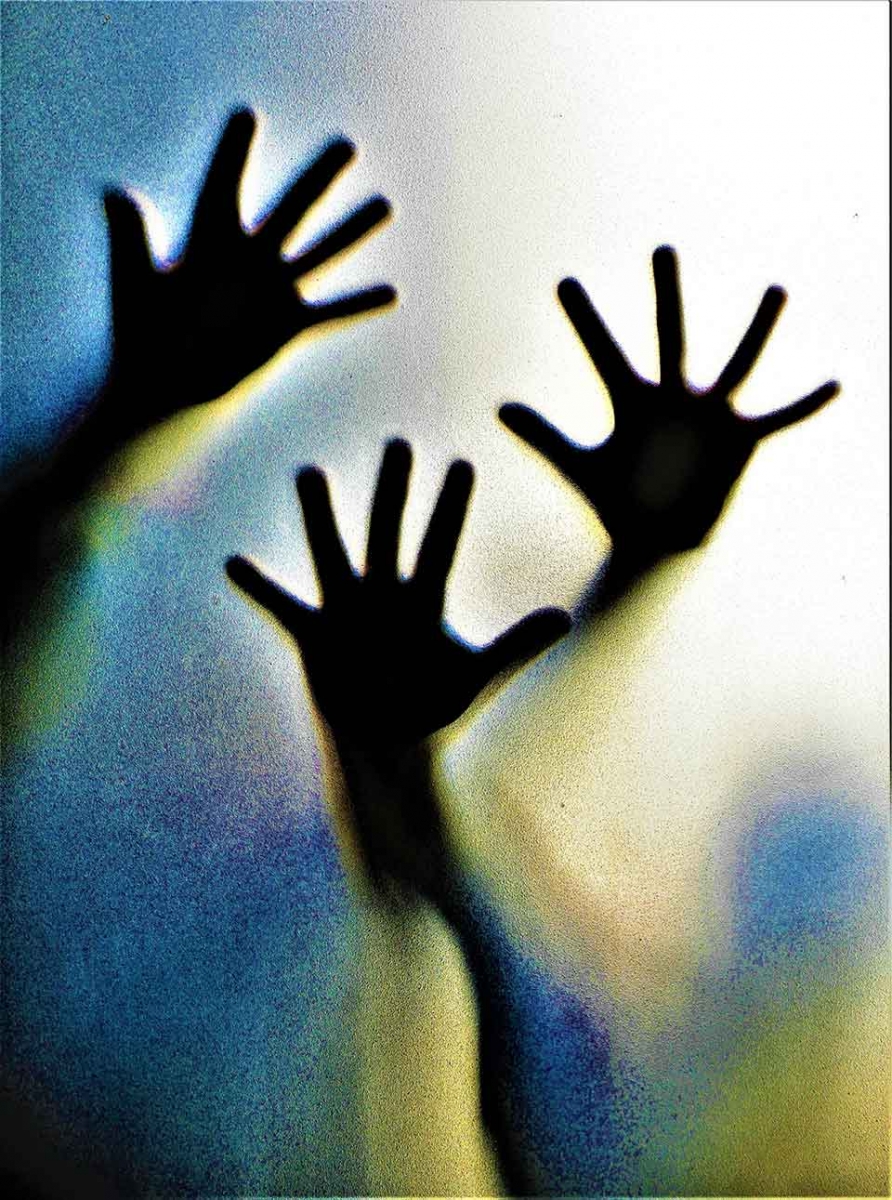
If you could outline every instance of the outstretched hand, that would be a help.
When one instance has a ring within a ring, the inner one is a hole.
[[[246,230],[239,215],[239,190],[256,124],[252,112],[244,110],[232,114],[216,148],[197,202],[188,241],[180,261],[160,269],[153,261],[141,212],[134,201],[122,191],[109,191],[105,198],[110,240],[113,335],[112,383],[127,394],[116,401],[136,409],[130,414],[135,428],[144,428],[183,407],[220,397],[261,366],[293,338],[310,327],[388,306],[396,299],[393,287],[380,285],[322,303],[307,303],[296,287],[302,278],[357,242],[387,218],[391,208],[383,197],[372,197],[346,219],[292,258],[283,257],[281,245],[354,157],[356,148],[343,138],[331,142],[291,184],[276,207],[254,229]]]
[[[285,626],[298,644],[317,705],[336,737],[357,746],[403,746],[415,744],[457,719],[496,676],[525,664],[569,630],[569,617],[559,610],[547,609],[532,613],[483,649],[468,646],[443,624],[445,591],[472,490],[473,470],[468,462],[458,461],[451,465],[422,543],[413,576],[404,580],[398,572],[398,546],[411,466],[411,450],[407,443],[397,439],[386,446],[371,512],[365,574],[359,576],[351,566],[336,527],[325,477],[317,468],[304,469],[296,480],[308,539],[323,595],[323,607],[316,609],[295,598],[241,556],[227,562],[228,577]]]
[[[760,440],[811,415],[838,393],[838,384],[830,381],[784,409],[761,417],[744,417],[731,408],[731,397],[748,376],[771,332],[787,296],[779,286],[768,288],[743,339],[713,386],[705,390],[694,389],[684,378],[684,334],[676,255],[665,245],[653,254],[660,364],[660,383],[648,382],[634,371],[576,279],[563,279],[558,288],[558,298],[608,389],[615,416],[615,430],[605,442],[589,450],[573,443],[529,407],[512,403],[499,409],[502,423],[551,462],[591,502],[612,540],[614,552],[644,566],[669,554],[698,546],[716,523],[730,493]]]

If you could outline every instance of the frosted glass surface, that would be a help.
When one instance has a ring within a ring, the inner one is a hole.
[[[157,259],[176,258],[209,156],[229,111],[246,103],[263,116],[241,197],[245,221],[257,220],[321,143],[340,131],[357,141],[359,160],[305,227],[309,236],[376,191],[394,202],[393,223],[313,284],[314,299],[386,280],[401,293],[397,310],[295,345],[177,440],[149,439],[101,505],[100,551],[26,681],[30,734],[8,767],[16,1063],[38,1081],[63,1117],[143,1165],[148,1179],[202,1190],[356,1193],[414,1188],[388,1159],[387,1101],[401,1068],[401,981],[376,996],[375,976],[399,959],[387,930],[370,933],[328,807],[314,720],[294,650],[228,586],[221,566],[233,551],[248,553],[306,600],[317,595],[292,484],[297,465],[324,465],[349,552],[361,564],[369,500],[384,440],[401,433],[417,451],[402,562],[409,569],[444,471],[456,454],[475,462],[478,484],[449,594],[448,618],[466,639],[483,643],[539,604],[573,605],[607,552],[607,538],[583,501],[497,423],[498,403],[521,399],[585,444],[610,433],[608,398],[554,296],[568,273],[583,281],[634,365],[652,379],[658,370],[649,254],[662,242],[679,250],[691,380],[708,385],[724,365],[769,283],[782,283],[790,303],[738,406],[766,413],[837,377],[843,392],[822,414],[760,448],[709,546],[666,569],[639,606],[571,639],[514,681],[447,746],[443,786],[462,844],[497,917],[507,954],[535,964],[533,985],[518,966],[518,1004],[549,1025],[519,1069],[532,1096],[528,1136],[559,1192],[766,1194],[883,1187],[887,1040],[888,506],[888,10],[877,4],[19,4],[3,6],[3,462],[47,445],[102,375],[109,342],[103,187],[123,183],[145,199]],[[433,1110],[403,1132],[409,1161],[444,1161],[437,1188],[486,1188],[492,1169],[473,1129],[471,1002],[438,929],[422,935],[416,964],[468,1064],[441,1112],[469,1166],[450,1178]],[[573,1033],[555,1017],[567,995],[610,1045],[611,1084],[574,1066]],[[787,1123],[759,1133],[772,1104]]]

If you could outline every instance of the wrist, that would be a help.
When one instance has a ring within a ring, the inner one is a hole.
[[[633,582],[654,568],[668,556],[665,552],[641,538],[633,540],[614,540],[611,545],[608,569],[618,577],[624,577]]]
[[[59,446],[51,471],[58,489],[72,498],[85,491],[94,480],[101,476],[108,463],[118,451],[143,431],[134,417],[136,407],[114,377],[110,376],[85,410],[77,417]]]
[[[450,876],[450,858],[432,780],[432,750],[429,742],[359,744],[352,739],[332,732],[332,743],[338,762],[351,819],[369,879],[376,890],[415,903],[420,897],[440,907],[439,900]]]

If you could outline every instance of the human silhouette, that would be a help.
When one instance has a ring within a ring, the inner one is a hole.
[[[400,579],[397,568],[400,523],[412,459],[407,444],[395,440],[386,449],[372,509],[364,575],[353,571],[337,531],[323,474],[312,467],[298,475],[298,488],[308,539],[324,597],[318,610],[295,598],[242,557],[227,563],[228,577],[277,619],[298,645],[315,701],[332,734],[370,876],[391,900],[422,898],[439,908],[459,938],[474,984],[479,1019],[481,1115],[497,1147],[503,1176],[513,1194],[540,1190],[541,1180],[520,1132],[512,1126],[507,1078],[512,1071],[512,1012],[502,972],[444,829],[432,781],[430,736],[460,716],[496,674],[530,660],[567,631],[567,616],[552,609],[534,613],[482,651],[465,646],[441,624],[445,589],[470,494],[471,466],[456,462],[450,469],[410,579]],[[757,418],[743,418],[730,407],[729,399],[748,374],[770,333],[785,298],[781,288],[768,289],[746,334],[713,387],[700,393],[685,382],[683,324],[675,253],[663,246],[653,256],[660,355],[660,384],[646,382],[633,371],[578,283],[568,278],[557,289],[560,301],[608,387],[615,412],[615,431],[602,446],[587,450],[572,443],[532,410],[518,404],[504,405],[499,414],[507,427],[547,458],[582,491],[601,518],[612,540],[611,561],[588,612],[616,603],[639,576],[667,556],[699,546],[708,535],[760,439],[815,412],[839,390],[829,382],[780,412]]]
[[[322,606],[316,610],[288,592],[244,557],[234,557],[225,564],[229,579],[276,619],[297,645],[318,710],[326,723],[339,762],[367,873],[377,895],[389,904],[433,903],[459,936],[475,987],[480,1025],[481,1071],[481,1115],[495,1142],[506,1182],[516,1191],[527,1177],[516,1166],[499,1090],[502,1077],[491,1070],[489,1058],[503,1004],[497,1000],[485,957],[463,896],[463,884],[445,832],[432,780],[430,736],[455,721],[493,681],[526,664],[570,630],[569,616],[556,608],[533,612],[482,649],[469,646],[443,623],[445,592],[470,498],[474,470],[462,460],[450,466],[409,579],[401,578],[398,568],[399,537],[411,469],[411,449],[405,441],[393,440],[385,448],[371,511],[364,573],[353,570],[337,530],[324,474],[313,466],[300,472],[296,481],[308,540],[322,593]]]
[[[700,546],[712,530],[744,469],[761,440],[812,415],[837,394],[840,385],[829,381],[790,405],[761,417],[744,417],[733,409],[730,401],[752,369],[770,335],[787,296],[779,286],[768,287],[748,329],[715,383],[704,391],[693,387],[684,377],[684,328],[676,254],[670,246],[659,247],[653,254],[660,374],[658,384],[645,380],[633,369],[577,279],[565,277],[557,288],[557,297],[607,388],[614,412],[615,430],[602,444],[588,449],[573,442],[532,409],[518,403],[503,404],[498,413],[504,425],[545,458],[584,495],[601,520],[612,542],[607,569],[588,599],[590,609],[606,608],[637,578],[666,556]]]
[[[173,414],[224,395],[307,329],[387,308],[397,295],[390,285],[380,285],[318,303],[307,303],[298,289],[302,278],[348,249],[386,220],[391,210],[385,198],[376,195],[294,256],[284,257],[281,246],[356,155],[354,144],[342,138],[333,139],[292,182],[274,207],[250,229],[245,227],[239,212],[239,191],[257,124],[253,112],[238,109],[229,118],[212,157],[198,197],[184,251],[176,262],[161,265],[154,261],[140,207],[125,191],[109,190],[105,197],[110,253],[112,352],[106,379],[75,425],[48,456],[22,463],[5,486],[1,509],[9,540],[4,595],[4,640],[14,637],[24,622],[33,618],[39,600],[46,604],[53,580],[76,568],[83,552],[82,531],[71,515],[123,446]]]
[[[277,204],[254,227],[245,228],[239,213],[239,190],[257,123],[252,112],[240,109],[229,116],[201,186],[184,252],[176,262],[161,265],[154,261],[140,208],[127,193],[113,189],[104,196],[110,243],[112,353],[106,379],[77,422],[48,455],[21,463],[3,484],[0,508],[6,542],[2,595],[4,660],[3,723],[7,758],[19,732],[16,698],[39,639],[65,609],[68,590],[85,558],[87,539],[79,508],[120,449],[176,412],[220,398],[309,328],[385,309],[397,296],[390,285],[380,285],[318,303],[308,303],[299,292],[300,281],[380,226],[390,214],[389,202],[376,195],[292,257],[283,256],[282,244],[355,157],[355,146],[341,137],[330,142],[290,184]],[[54,1195],[56,1187],[46,1180],[68,1169],[72,1189],[80,1175],[68,1153],[60,1150],[58,1170],[47,1140],[47,1168],[40,1173],[22,1135],[0,1163],[5,1195]],[[13,1083],[0,1077],[0,1121],[24,1130],[41,1129],[41,1121]],[[11,841],[15,814],[9,810],[5,832]],[[84,1190],[100,1195],[99,1181]]]
[[[397,567],[400,530],[411,470],[411,449],[405,441],[393,440],[385,448],[371,511],[364,573],[353,570],[337,530],[324,474],[314,466],[300,471],[296,483],[308,541],[322,591],[323,603],[317,610],[291,595],[244,557],[232,557],[226,567],[230,579],[279,621],[298,647],[315,701],[328,727],[352,791],[354,811],[369,865],[379,879],[385,876],[415,886],[437,868],[441,835],[436,808],[424,809],[425,796],[392,805],[373,784],[412,765],[411,780],[417,782],[415,753],[433,734],[457,720],[495,679],[524,665],[568,631],[570,618],[559,609],[542,609],[527,616],[488,645],[479,649],[465,643],[443,621],[446,588],[473,487],[473,470],[468,462],[456,461],[449,468],[410,578],[402,579]],[[375,793],[372,804],[367,803],[370,787]]]

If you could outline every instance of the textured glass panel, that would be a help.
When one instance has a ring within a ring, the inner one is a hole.
[[[497,1185],[476,1112],[474,1004],[457,946],[430,913],[407,933],[367,905],[294,648],[227,584],[222,564],[241,550],[310,602],[318,595],[292,484],[296,466],[316,461],[327,470],[348,551],[361,566],[369,501],[384,439],[400,433],[416,450],[402,561],[408,571],[446,468],[456,454],[475,462],[478,485],[450,587],[447,616],[464,638],[483,643],[538,605],[574,606],[607,552],[607,537],[581,498],[497,422],[499,403],[520,399],[587,445],[608,435],[612,420],[606,394],[554,296],[558,279],[578,276],[641,374],[658,372],[649,254],[663,242],[679,251],[691,380],[705,386],[720,372],[769,283],[782,283],[790,302],[738,405],[746,414],[768,412],[837,377],[843,393],[822,413],[760,447],[709,544],[667,566],[626,607],[566,640],[464,721],[444,750],[441,785],[514,1015],[513,1115],[541,1190],[557,1194],[886,1194],[888,1153],[888,632],[888,9],[877,4],[487,3],[441,4],[3,4],[3,463],[47,447],[101,379],[109,343],[104,187],[124,184],[145,201],[157,260],[176,259],[209,156],[231,109],[248,104],[262,115],[241,196],[244,220],[257,221],[321,144],[338,132],[356,141],[360,159],[301,230],[311,237],[374,192],[394,202],[393,223],[311,283],[314,300],[387,280],[401,293],[397,310],[295,343],[230,397],[145,438],[92,509],[93,551],[59,616],[7,690],[17,698],[6,772],[8,1065],[14,1077],[95,1167],[148,1189],[263,1194],[479,1194]]]

